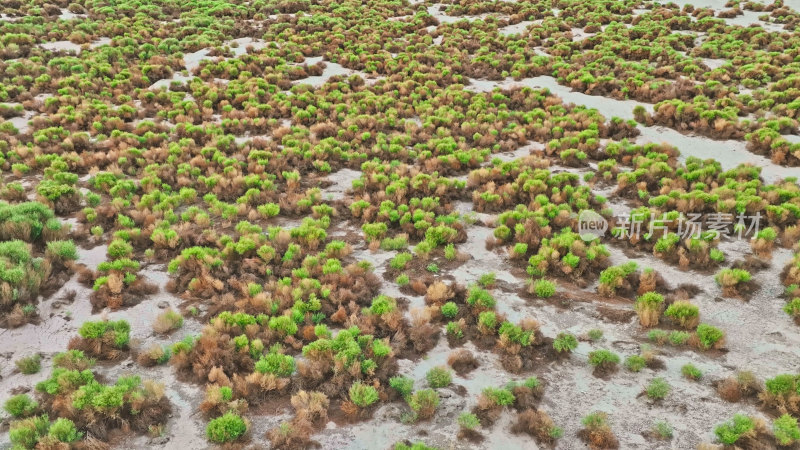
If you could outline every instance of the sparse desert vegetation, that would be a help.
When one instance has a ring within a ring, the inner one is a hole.
[[[598,0],[399,1],[93,0],[11,0],[0,3],[0,397],[3,408],[0,448],[49,449],[272,447],[277,448],[640,448],[644,445],[690,448],[796,446],[800,439],[800,380],[796,365],[800,318],[800,5],[795,0],[674,2]]]

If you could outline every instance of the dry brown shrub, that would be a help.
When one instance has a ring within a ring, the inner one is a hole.
[[[452,367],[455,372],[460,375],[463,375],[477,368],[479,364],[477,360],[469,350],[463,348],[459,348],[450,353],[447,361],[448,365]]]
[[[328,416],[327,411],[329,405],[329,401],[326,395],[320,392],[309,392],[301,390],[291,398],[291,403],[297,412],[295,414],[298,419],[306,421],[318,427],[325,424]]]
[[[279,426],[268,431],[265,435],[270,442],[272,447],[276,449],[298,450],[310,448],[312,443],[310,437],[314,431],[312,426],[308,421],[296,418],[291,421],[284,422]]]
[[[481,424],[485,426],[490,426],[498,420],[503,410],[503,407],[498,405],[483,393],[481,393],[475,406],[472,411],[479,419]]]
[[[165,309],[165,311],[158,315],[153,324],[153,328],[154,332],[161,334],[169,333],[181,327],[183,322],[182,318],[179,313],[175,312],[172,308]]]
[[[426,304],[431,305],[440,306],[455,296],[454,292],[451,287],[440,281],[436,281],[427,288],[425,296]]]
[[[540,410],[530,409],[526,409],[517,416],[517,421],[512,427],[512,432],[517,433],[526,433],[537,439],[538,442],[549,443],[555,441],[551,435],[551,430],[555,429],[555,424],[546,412]]]

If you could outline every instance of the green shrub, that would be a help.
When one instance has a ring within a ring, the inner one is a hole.
[[[664,303],[664,299],[662,295],[656,292],[647,292],[637,298],[636,302],[637,308],[656,308],[660,307]]]
[[[445,368],[441,367],[435,367],[426,372],[426,379],[430,387],[435,389],[445,387],[450,385],[452,381],[452,376],[450,371]]]
[[[455,259],[457,255],[457,251],[452,243],[450,243],[445,246],[444,251],[444,255],[446,259],[451,261]]]
[[[465,412],[460,414],[458,418],[458,423],[461,428],[468,430],[473,430],[480,426],[480,422],[478,418],[475,414]]]
[[[681,346],[685,345],[691,336],[688,332],[680,331],[673,331],[669,333],[668,339],[671,345],[676,346]]]
[[[665,330],[657,329],[653,329],[648,332],[648,339],[659,344],[662,344],[666,342],[668,338],[668,334]]]
[[[463,331],[459,322],[451,321],[446,326],[446,331],[447,335],[459,339],[463,338]]]
[[[478,322],[481,327],[486,330],[494,331],[497,325],[497,318],[496,314],[492,311],[484,311],[479,314],[479,318]]]
[[[407,398],[413,390],[414,381],[411,378],[403,376],[396,376],[389,379],[389,386],[396,390],[403,398]]]
[[[671,389],[670,385],[662,378],[654,378],[647,387],[645,391],[648,397],[653,400],[660,400],[664,398],[668,394]]]
[[[354,404],[362,408],[365,408],[371,405],[377,401],[379,397],[376,389],[369,385],[364,384],[357,380],[349,389],[349,398]]]
[[[581,422],[587,429],[592,430],[597,430],[602,429],[608,426],[608,417],[606,413],[597,411],[589,414],[584,417]]]
[[[370,307],[370,313],[379,316],[391,312],[396,309],[396,302],[394,299],[384,295],[379,295],[378,297],[374,298]]]
[[[238,415],[230,411],[223,415],[209,422],[206,429],[206,435],[211,442],[220,444],[235,441],[245,434],[247,430],[247,423]]]
[[[658,324],[659,319],[661,315],[661,309],[664,303],[664,296],[656,292],[645,292],[636,299],[636,303],[634,305],[634,309],[639,316],[639,322],[645,327],[651,327]]]
[[[83,435],[82,433],[78,432],[76,426],[71,420],[64,418],[59,418],[51,424],[48,435],[63,443],[71,443],[80,439]]]
[[[273,374],[279,377],[287,377],[291,376],[295,369],[295,359],[290,355],[286,355],[276,352],[270,352],[269,354],[261,356],[261,358],[255,363],[254,370],[260,373],[268,373]]]
[[[528,378],[521,384],[524,386],[532,390],[534,390],[540,386],[541,384],[540,380],[536,376],[532,376]]]
[[[681,367],[681,374],[688,379],[694,380],[698,380],[703,377],[702,371],[691,363],[688,363]]]
[[[592,329],[588,331],[587,335],[591,341],[598,341],[602,339],[603,337],[603,331],[599,329]]]
[[[560,332],[556,337],[553,342],[553,348],[559,353],[571,353],[578,346],[578,342],[577,338],[573,335],[565,332]]]
[[[660,438],[665,440],[673,438],[673,430],[672,426],[668,423],[664,421],[659,421],[654,424],[653,430],[654,434]]]
[[[744,435],[755,429],[755,422],[749,417],[737,413],[731,420],[716,427],[715,430],[715,434],[722,443],[726,445],[733,445]]]
[[[11,397],[5,402],[4,407],[5,411],[15,418],[22,418],[30,416],[34,414],[38,408],[38,403],[26,394],[20,394]]]
[[[625,278],[637,270],[638,266],[635,262],[630,262],[625,264],[617,266],[612,266],[605,269],[600,273],[598,290],[605,295],[613,295],[616,293],[616,289],[621,286]]]
[[[699,318],[699,309],[697,306],[686,301],[676,301],[669,306],[664,313],[665,316],[673,319],[682,327],[687,328],[691,328],[695,326]]]
[[[740,283],[751,281],[751,274],[747,270],[741,269],[736,269],[726,268],[719,271],[715,277],[717,284],[723,287],[728,287],[735,286]]]
[[[765,240],[770,242],[775,240],[777,237],[777,233],[775,229],[771,227],[766,227],[766,228],[759,230],[757,234],[756,233],[756,238]]]
[[[61,230],[61,225],[52,209],[39,202],[27,202],[16,204],[10,204],[4,201],[0,201],[0,223],[4,224],[3,230],[0,230],[0,239],[5,240],[21,239],[27,242],[33,242],[39,240],[42,236],[46,229],[53,230]]]
[[[765,381],[765,387],[768,393],[774,396],[779,396],[777,397],[786,396],[798,392],[798,386],[800,386],[800,375],[784,374],[779,374],[774,377]]]
[[[33,449],[41,438],[47,435],[50,424],[47,414],[42,416],[32,417],[18,421],[12,422],[9,432],[9,437],[14,449]]]
[[[451,301],[446,303],[441,306],[441,310],[442,314],[445,318],[451,319],[456,317],[458,313],[458,307],[455,303]]]
[[[646,365],[646,361],[644,357],[637,355],[632,355],[625,359],[625,366],[629,371],[634,372],[638,372],[642,370]]]
[[[800,298],[794,298],[784,306],[783,310],[788,314],[796,319],[800,319]]]
[[[496,281],[496,275],[494,272],[490,272],[481,275],[478,280],[478,284],[486,288],[493,285]]]
[[[297,333],[298,329],[297,325],[290,316],[282,315],[284,316],[272,317],[269,320],[269,328],[277,331],[285,336],[291,336]]]
[[[15,363],[16,366],[20,372],[27,375],[34,374],[38,373],[41,368],[41,357],[38,353],[30,356],[18,359]]]
[[[83,370],[91,368],[95,365],[95,360],[86,356],[83,351],[77,350],[68,350],[68,351],[56,354],[53,358],[53,363],[54,367],[60,367],[72,370]]]
[[[121,239],[115,239],[109,244],[107,252],[109,257],[113,259],[117,259],[126,258],[130,257],[133,253],[133,246],[129,243]]]
[[[478,307],[484,309],[492,309],[495,307],[496,301],[488,291],[478,286],[471,286],[468,291],[468,294],[466,300],[467,304],[473,307]]]
[[[116,348],[121,349],[127,348],[129,340],[130,326],[128,322],[123,319],[118,321],[96,321],[85,322],[78,331],[80,336],[86,339],[96,339],[105,338],[106,334]]]
[[[436,407],[438,407],[440,401],[438,393],[432,389],[425,389],[423,390],[417,391],[408,398],[408,403],[410,407],[414,412],[417,418],[423,419],[431,417],[435,411]]]
[[[706,324],[701,324],[696,328],[696,333],[699,343],[700,348],[706,350],[721,342],[724,337],[724,333],[716,327]]]
[[[402,236],[399,236],[394,238],[384,238],[381,242],[381,249],[388,251],[395,251],[403,249],[407,247],[408,243],[406,237]]]
[[[599,349],[601,350],[596,350],[589,353],[589,362],[592,366],[597,367],[605,367],[612,368],[616,366],[620,361],[620,357],[616,354],[608,350],[604,349]]]
[[[547,298],[551,297],[555,294],[556,290],[556,285],[551,281],[543,279],[538,279],[533,284],[533,291],[535,295],[541,298]]]
[[[401,274],[395,280],[398,285],[402,287],[402,286],[406,286],[410,282],[409,278],[407,274]]]
[[[505,337],[508,341],[520,344],[523,346],[529,346],[534,338],[532,331],[525,331],[519,326],[506,321],[500,325],[498,332],[501,336]]]
[[[72,240],[60,241],[50,241],[47,245],[47,252],[52,255],[64,261],[71,260],[76,260],[78,257],[77,248]]]
[[[496,405],[501,406],[508,406],[513,404],[516,399],[513,393],[509,389],[488,387],[482,391],[483,396],[484,395]]]
[[[401,270],[405,269],[406,265],[414,258],[412,254],[407,252],[402,252],[393,257],[390,263],[390,267],[396,270]]]
[[[773,432],[776,439],[781,446],[788,446],[800,441],[800,426],[799,428],[797,419],[787,414],[784,414],[773,422]]]

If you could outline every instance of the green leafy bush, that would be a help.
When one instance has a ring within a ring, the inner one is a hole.
[[[47,415],[32,417],[12,423],[9,432],[9,437],[14,449],[33,449],[41,438],[48,434],[50,423]]]
[[[464,337],[462,328],[459,322],[451,321],[446,326],[446,332],[448,336],[452,336],[453,338],[460,339]]]
[[[389,386],[396,390],[403,398],[407,398],[413,390],[414,381],[411,378],[402,376],[396,376],[389,379]]]
[[[681,327],[690,329],[696,326],[699,319],[699,308],[695,305],[687,301],[676,301],[669,306],[664,313],[664,315],[671,318],[677,322]]]
[[[210,421],[207,426],[206,431],[207,438],[212,442],[220,444],[236,441],[246,433],[247,429],[247,424],[239,415],[229,411],[223,415]]]
[[[379,397],[376,389],[370,385],[366,385],[357,380],[349,389],[349,398],[354,404],[362,408],[368,407],[378,401]]]
[[[681,372],[683,375],[685,377],[692,380],[698,380],[703,377],[702,371],[691,363],[688,363],[681,367]]]
[[[578,346],[578,342],[577,338],[573,335],[565,332],[560,332],[553,341],[553,348],[559,353],[571,353]]]
[[[458,306],[453,302],[447,302],[441,306],[441,310],[442,314],[445,318],[451,319],[456,317],[458,313]]]
[[[543,279],[538,279],[533,284],[533,291],[535,295],[541,298],[547,298],[551,297],[555,294],[556,290],[556,285],[551,281]]]
[[[749,417],[737,413],[730,421],[720,425],[715,428],[715,433],[721,443],[728,445],[733,445],[743,436],[753,431],[755,427],[755,422]]]
[[[492,309],[495,307],[496,301],[488,291],[478,286],[471,286],[469,289],[466,301],[468,305],[482,309]]]
[[[625,361],[625,366],[629,371],[634,372],[638,372],[642,370],[646,365],[646,361],[644,357],[637,355],[632,355],[627,357]]]
[[[589,362],[592,366],[597,367],[603,367],[612,368],[616,366],[620,361],[620,357],[616,354],[606,349],[599,349],[601,350],[596,350],[589,353]]]
[[[662,439],[671,439],[673,436],[673,430],[672,426],[668,423],[664,421],[659,421],[654,424],[653,431],[655,435]]]
[[[432,389],[424,389],[414,392],[408,399],[408,403],[418,419],[426,419],[432,417],[440,402],[438,393]]]
[[[773,422],[773,434],[780,445],[784,446],[788,446],[800,441],[800,426],[799,428],[797,419],[788,414],[784,414]]]
[[[80,336],[86,339],[106,339],[113,344],[113,346],[119,349],[123,349],[127,348],[129,342],[130,326],[128,322],[123,319],[118,321],[93,321],[85,322],[78,331]]]
[[[95,360],[86,356],[84,352],[79,350],[68,350],[68,351],[56,354],[53,358],[53,363],[54,367],[59,367],[74,370],[83,370],[91,368],[95,365]]]
[[[47,253],[61,260],[66,261],[76,260],[78,257],[77,248],[72,240],[61,241],[61,240],[47,242]]]
[[[508,406],[513,404],[515,400],[514,394],[508,389],[500,388],[486,387],[482,392],[482,394],[492,401],[495,405],[500,406]]]
[[[686,344],[691,337],[691,335],[687,332],[674,330],[669,333],[668,338],[670,344],[674,346],[682,346]]]
[[[465,412],[460,414],[458,418],[458,423],[461,428],[468,430],[473,430],[480,426],[480,419],[474,414]]]
[[[783,310],[788,314],[797,320],[800,320],[800,298],[794,298],[784,306]]]
[[[721,342],[724,337],[724,333],[716,327],[706,324],[700,324],[696,330],[696,335],[699,341],[700,348],[706,350],[711,348]]]
[[[26,394],[20,394],[11,397],[5,402],[4,407],[5,411],[15,418],[22,418],[30,416],[35,413],[38,408],[38,403]]]
[[[64,418],[59,418],[51,424],[49,430],[48,435],[56,439],[57,441],[65,443],[71,443],[79,440],[84,435],[78,431],[75,425],[71,420]]]
[[[648,397],[653,400],[660,400],[664,398],[670,392],[671,388],[669,384],[662,378],[655,378],[650,382],[645,391]]]
[[[435,367],[426,372],[426,379],[430,387],[435,389],[445,387],[450,385],[452,381],[452,376],[450,371],[445,368],[441,367]]]
[[[15,364],[18,369],[21,373],[29,375],[34,374],[39,372],[41,368],[41,357],[38,353],[30,356],[21,358],[16,361]]]
[[[263,356],[255,363],[254,370],[260,373],[268,373],[273,374],[279,377],[287,377],[291,376],[295,369],[295,360],[291,355],[287,355],[276,352],[271,352],[268,354]]]

